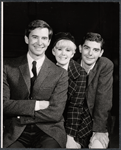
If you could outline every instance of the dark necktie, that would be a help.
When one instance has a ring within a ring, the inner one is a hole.
[[[32,65],[33,65],[32,70],[34,76],[32,77],[37,77],[36,64],[38,62],[34,61],[33,60]]]
[[[32,69],[33,77],[31,79],[31,83],[30,96],[31,97],[33,89],[34,83],[37,77],[36,64],[38,62],[34,61],[32,63]]]

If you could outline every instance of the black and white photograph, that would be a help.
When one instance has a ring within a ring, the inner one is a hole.
[[[99,2],[94,1],[90,2],[78,1],[13,1],[1,1],[1,148],[47,148],[80,149],[84,148],[91,149],[98,149],[119,148],[120,121],[119,80],[120,42],[120,3],[117,1]]]

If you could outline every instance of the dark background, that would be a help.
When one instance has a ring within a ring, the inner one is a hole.
[[[103,56],[105,56],[112,60],[114,64],[114,76],[113,95],[113,99],[112,116],[116,116],[117,120],[119,120],[119,63],[119,12],[119,2],[4,2],[3,5],[3,54],[4,58],[10,58],[17,57],[26,53],[27,51],[27,46],[24,41],[24,31],[29,22],[35,19],[40,19],[45,21],[54,29],[54,34],[61,31],[70,32],[75,38],[77,46],[80,44],[82,38],[87,31],[97,32],[101,34],[105,41],[104,52]],[[46,55],[52,60],[54,60],[54,57],[51,52],[52,45],[52,41],[47,51],[46,50]],[[77,52],[74,57],[75,61],[80,55],[77,47]]]

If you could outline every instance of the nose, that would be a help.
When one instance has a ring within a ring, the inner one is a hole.
[[[62,55],[65,55],[65,50],[62,50]]]
[[[93,54],[93,50],[91,48],[89,51],[89,55],[92,55]]]
[[[42,42],[41,38],[38,38],[38,45],[41,45],[42,43]]]

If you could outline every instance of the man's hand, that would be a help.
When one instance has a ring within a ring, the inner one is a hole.
[[[67,135],[67,139],[66,148],[74,148],[78,149],[81,148],[81,145],[74,140],[74,138],[69,135]]]
[[[44,101],[36,101],[35,106],[35,111],[37,111],[45,109],[49,106],[49,101],[42,100]]]
[[[90,140],[89,148],[90,147],[91,148],[92,147],[93,149],[93,143],[95,140],[99,140],[101,143],[103,147],[103,148],[107,148],[109,143],[108,132],[104,133],[97,132],[93,132],[93,134]],[[99,148],[98,146],[97,148]]]

